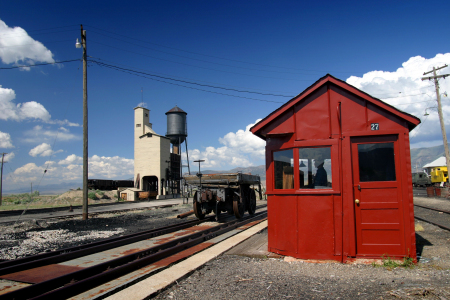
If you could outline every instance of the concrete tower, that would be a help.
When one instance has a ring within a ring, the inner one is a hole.
[[[164,136],[158,135],[152,128],[150,121],[150,111],[142,107],[134,107],[135,115],[134,120],[135,124],[134,147],[134,175],[135,187],[143,191],[150,191],[152,196],[155,195],[157,199],[166,198],[162,195],[165,195],[166,169],[169,164],[165,161],[170,161],[170,139]]]

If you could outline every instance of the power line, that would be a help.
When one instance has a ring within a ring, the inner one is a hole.
[[[20,35],[14,34],[4,34],[2,35],[7,37],[2,37],[2,39],[8,39],[20,37],[32,37],[27,33],[29,32],[25,31],[26,34],[18,34]],[[59,31],[49,32],[33,34],[33,36],[40,35],[51,34],[64,32],[77,31],[75,30],[66,30],[62,31]]]
[[[303,71],[318,72],[325,73],[329,73],[330,71],[311,70],[288,67],[284,67],[264,64],[250,62],[232,59],[217,56],[200,53],[172,47],[167,46],[138,39],[116,33],[92,26],[87,25],[89,27],[109,33],[115,35],[128,38],[134,40],[162,47],[169,49],[180,51],[193,54],[198,55],[214,58],[231,61],[236,62],[249,64],[263,66],[276,68],[296,70]],[[359,72],[337,71],[332,71],[330,72],[341,73],[357,73]]]
[[[42,29],[37,29],[26,31],[28,32],[32,32],[41,31],[50,30],[64,28],[70,27],[79,26],[78,24],[74,25],[70,25],[64,26],[54,27]],[[3,35],[5,34],[0,34]]]
[[[276,77],[264,76],[254,75],[242,73],[227,71],[216,69],[198,66],[166,59],[156,57],[125,49],[98,42],[94,41],[90,41],[93,43],[102,45],[108,47],[135,54],[163,61],[174,63],[191,67],[209,70],[220,72],[224,73],[241,75],[254,77],[283,80],[307,81],[311,82],[311,80],[307,79],[302,79],[284,78]]]
[[[9,67],[4,67],[0,68],[0,70],[13,69],[28,67],[33,67],[37,66],[50,65],[59,64],[69,62],[80,61],[80,59],[72,59],[74,60],[56,61],[52,63],[44,63],[29,65],[25,65]]]
[[[402,98],[406,97],[417,96],[427,94],[425,93],[422,93],[418,94],[409,94],[400,96],[392,97],[379,97],[382,99],[389,99]],[[380,96],[375,96],[378,97]]]
[[[113,67],[109,67],[105,65],[102,66],[107,67],[109,68],[136,76],[142,77],[145,78],[152,80],[169,84],[182,87],[211,93],[228,96],[239,98],[252,100],[266,102],[279,103],[283,103],[285,102],[278,101],[266,100],[253,98],[234,95],[223,93],[212,91],[202,89],[183,85],[158,79],[149,77],[142,75],[138,74],[134,72],[123,70],[118,69]],[[99,62],[91,60],[90,61],[95,63],[98,64]],[[101,66],[100,63],[99,66]]]
[[[307,75],[317,75],[315,74],[309,74],[294,72],[281,71],[267,70],[257,69],[231,65],[214,62],[209,61],[190,57],[176,54],[165,51],[160,50],[144,46],[135,43],[127,42],[126,43],[154,51],[179,57],[198,61],[217,65],[242,69],[255,71],[264,72],[286,73],[286,74]],[[112,38],[114,38],[94,31],[93,32],[95,33],[104,36]],[[317,73],[320,71],[315,71],[313,72]]]
[[[200,86],[226,90],[231,91],[243,93],[250,93],[267,96],[285,97],[289,98],[293,98],[295,96],[289,95],[274,94],[268,93],[263,93],[251,91],[241,90],[210,85],[197,83],[197,82],[188,81],[162,76],[148,73],[124,68],[117,66],[97,61],[89,60],[96,63],[99,64],[97,65],[113,68],[120,70],[137,73],[140,74],[148,76],[156,77],[162,79],[175,81],[183,83],[191,84]]]
[[[220,83],[213,82],[201,80],[196,80],[189,78],[177,76],[169,74],[154,72],[152,73],[155,74],[167,76],[174,78],[177,78],[199,82],[204,82],[204,83],[220,85]],[[102,61],[108,62],[112,64],[117,65],[142,71],[147,71],[147,70],[119,63],[92,56],[89,56],[89,58],[93,58]],[[227,86],[237,88],[241,88],[245,89],[256,90],[274,93],[282,93],[282,91],[278,91],[259,89],[249,88],[245,87],[232,85],[222,84],[223,86]]]
[[[26,44],[20,44],[16,45],[4,46],[0,47],[1,48],[18,47],[32,45],[34,45],[34,43],[30,43]],[[56,43],[63,42],[73,41],[73,39],[69,39],[71,40],[66,40],[54,41],[46,42],[46,44]]]
[[[431,101],[433,100],[426,100],[422,101],[414,102],[405,103],[395,104],[398,105],[407,105],[411,104],[422,103]]]

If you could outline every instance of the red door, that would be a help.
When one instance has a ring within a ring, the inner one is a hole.
[[[405,255],[402,203],[401,182],[399,159],[398,140],[397,136],[391,135],[389,136],[359,137],[351,139],[352,147],[352,157],[354,196],[355,221],[356,229],[356,256],[394,256]]]

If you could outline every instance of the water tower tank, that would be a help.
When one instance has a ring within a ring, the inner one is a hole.
[[[187,136],[187,128],[186,119],[187,113],[181,109],[176,106],[167,112],[166,111],[167,119],[167,131],[166,136],[170,138],[170,142],[175,145],[182,144]]]

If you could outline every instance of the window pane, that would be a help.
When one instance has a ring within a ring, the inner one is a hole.
[[[293,150],[286,150],[282,151],[274,152],[274,165],[275,189],[293,189],[294,187],[293,161]]]
[[[300,189],[330,189],[332,186],[331,154],[331,148],[327,147],[321,148],[299,148],[299,159],[300,181]]]
[[[360,177],[360,182],[377,181],[396,181],[395,167],[394,144],[392,143],[376,143],[374,144],[359,144],[358,147],[359,169]]]

